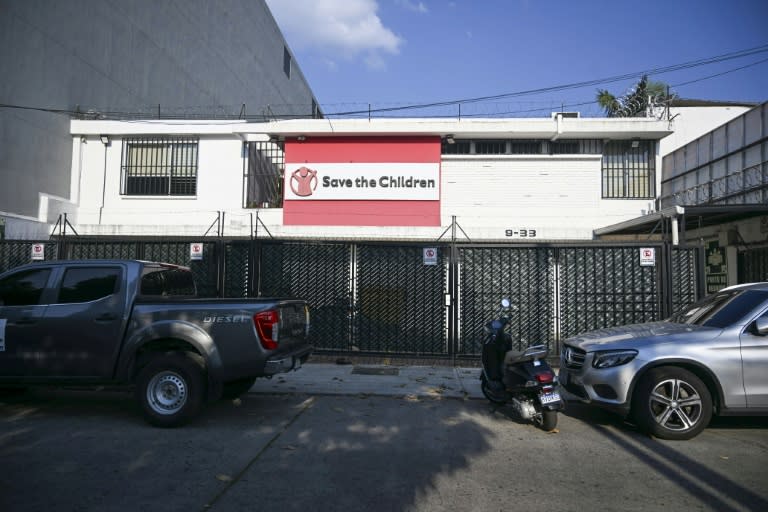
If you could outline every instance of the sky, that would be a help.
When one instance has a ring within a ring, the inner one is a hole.
[[[548,117],[554,110],[579,111],[585,116],[603,115],[594,100],[599,87],[621,97],[647,72],[651,80],[665,82],[680,98],[745,102],[768,101],[768,0],[646,0],[642,2],[623,0],[266,0],[296,61],[326,116],[371,110],[374,116],[461,116]],[[752,49],[754,53],[734,58],[720,57]],[[697,66],[687,65],[712,58],[720,61]],[[443,102],[447,105],[418,108],[403,108]],[[578,87],[561,87],[588,82]]]

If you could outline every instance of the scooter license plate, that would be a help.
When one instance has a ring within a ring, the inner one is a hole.
[[[541,404],[545,405],[553,403],[560,402],[561,398],[558,392],[552,392],[550,393],[542,393],[539,397]]]

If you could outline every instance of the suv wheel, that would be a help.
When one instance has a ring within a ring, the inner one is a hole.
[[[673,367],[659,367],[651,370],[641,378],[633,398],[633,415],[641,429],[657,438],[673,440],[685,440],[695,437],[709,424],[712,414],[712,398],[706,386],[696,375],[685,369]]]

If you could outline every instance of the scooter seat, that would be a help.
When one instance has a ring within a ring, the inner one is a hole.
[[[504,366],[546,357],[548,350],[545,345],[535,345],[519,351],[513,350],[507,351],[504,358]]]

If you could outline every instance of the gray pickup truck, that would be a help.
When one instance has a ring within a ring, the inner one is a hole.
[[[187,267],[134,260],[79,260],[32,263],[0,274],[0,387],[60,384],[74,385],[135,385],[135,393],[147,421],[155,426],[172,427],[185,423],[196,415],[206,401],[236,397],[249,389],[258,378],[298,369],[313,351],[309,341],[309,310],[305,301],[286,299],[197,299],[192,272]]]

